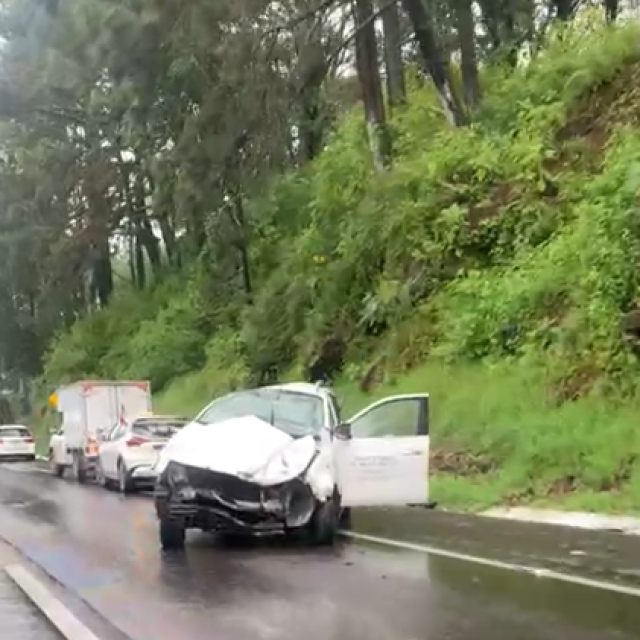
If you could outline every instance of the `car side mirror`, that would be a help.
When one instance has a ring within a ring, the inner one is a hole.
[[[343,422],[336,426],[334,430],[334,436],[339,439],[344,440],[350,440],[352,437],[351,424],[347,422]]]

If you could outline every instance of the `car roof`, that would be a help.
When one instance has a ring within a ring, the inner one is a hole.
[[[328,393],[330,393],[330,388],[317,384],[305,382],[292,382],[290,383],[286,383],[266,386],[261,388],[276,390],[287,391],[323,397]]]
[[[0,425],[0,430],[18,429],[22,429],[29,430],[29,428],[24,425],[16,424],[8,424],[6,425]]]
[[[183,417],[175,415],[165,414],[156,414],[144,413],[136,416],[132,418],[132,422],[147,421],[183,421],[187,419]]]
[[[205,411],[213,404],[222,399],[253,391],[267,390],[278,391],[282,391],[309,395],[321,398],[325,397],[331,393],[330,388],[317,384],[305,382],[292,382],[288,383],[276,384],[233,391],[215,398],[201,411]]]

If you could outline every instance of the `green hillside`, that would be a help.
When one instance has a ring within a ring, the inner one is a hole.
[[[254,223],[250,247],[252,302],[218,284],[214,255],[199,258],[144,292],[120,282],[110,306],[79,321],[55,341],[46,360],[42,388],[84,376],[147,378],[152,381],[159,409],[192,414],[219,392],[257,382],[270,372],[280,379],[301,378],[312,364],[337,376],[336,386],[349,410],[383,394],[427,389],[433,397],[433,497],[446,506],[478,508],[498,503],[549,500],[585,508],[634,510],[640,506],[640,484],[637,376],[639,371],[633,327],[622,322],[638,299],[638,194],[640,186],[640,32],[636,26],[606,27],[581,22],[550,39],[534,61],[515,70],[487,66],[482,76],[484,99],[472,126],[454,129],[444,123],[433,89],[414,81],[408,105],[395,113],[390,125],[395,155],[392,169],[382,174],[373,171],[359,107],[347,115],[318,158],[298,171],[284,173],[248,202],[246,214]]]

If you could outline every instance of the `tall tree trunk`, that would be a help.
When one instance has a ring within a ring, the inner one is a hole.
[[[176,238],[172,212],[173,202],[163,202],[159,204],[154,196],[153,210],[160,229],[161,236],[165,249],[168,264],[172,266],[180,266],[180,261],[179,250]],[[148,185],[149,192],[155,196],[156,190],[155,180],[148,168],[145,172],[146,181]]]
[[[492,53],[496,53],[500,50],[502,43],[500,24],[500,12],[496,0],[479,0],[479,5],[481,10],[482,22],[488,34],[491,45]]]
[[[619,10],[619,0],[604,0],[604,6],[606,18],[608,22],[612,23],[616,21],[618,16]]]
[[[475,23],[472,11],[472,0],[457,0],[455,6],[458,38],[461,57],[461,68],[465,101],[470,110],[474,110],[480,102],[481,94],[478,72],[476,54]]]
[[[139,290],[143,290],[146,286],[146,269],[143,248],[143,244],[140,238],[140,230],[137,228],[134,240],[134,250],[135,272],[136,275],[135,284]]]
[[[572,0],[552,0],[554,6],[556,10],[556,16],[559,20],[566,21],[570,20],[574,15],[577,3]]]
[[[137,236],[139,242],[144,248],[147,254],[154,275],[158,276],[161,266],[161,258],[158,239],[154,233],[148,216],[147,215],[146,199],[145,178],[142,172],[142,168],[139,164],[136,168],[135,183],[135,197]]]
[[[455,126],[464,126],[468,121],[463,106],[454,83],[450,69],[437,40],[436,33],[432,21],[422,0],[402,0],[403,6],[411,21],[415,35],[422,57],[425,69],[432,79],[439,94],[445,114],[449,122]]]
[[[242,195],[238,195],[234,198],[235,216],[235,221],[238,233],[237,244],[240,255],[242,276],[243,284],[246,296],[250,302],[253,294],[251,274],[248,247],[246,221],[244,213],[244,208],[242,199]]]
[[[357,32],[355,41],[356,57],[356,64],[362,92],[365,113],[365,117],[374,166],[377,171],[383,171],[388,165],[390,161],[390,143],[386,125],[385,111],[378,62],[377,47],[372,0],[354,0],[354,13]]]
[[[304,22],[299,27],[294,34],[295,47],[299,51],[292,87],[294,98],[299,110],[298,127],[298,136],[299,146],[297,158],[300,163],[305,163],[315,158],[321,150],[325,132],[328,124],[322,88],[328,72],[327,56],[322,39],[322,33],[315,25]]]
[[[382,10],[381,14],[383,26],[384,40],[384,49],[387,92],[390,110],[405,103],[406,99],[406,87],[401,47],[402,43],[401,29],[398,0],[395,0],[386,6],[383,4],[389,0],[378,0],[379,7],[382,3]]]

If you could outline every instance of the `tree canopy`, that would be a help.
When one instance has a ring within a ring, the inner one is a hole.
[[[225,335],[249,359],[242,360],[257,379],[300,360],[344,360],[344,342],[376,337],[462,270],[499,264],[517,252],[500,233],[488,230],[472,241],[452,222],[470,204],[480,220],[483,204],[471,193],[479,182],[489,191],[510,173],[506,165],[497,172],[498,140],[516,139],[523,124],[523,102],[506,93],[545,51],[541,45],[555,21],[570,22],[582,7],[573,0],[350,0],[188,0],[170,3],[148,0],[5,0],[2,4],[2,48],[0,58],[0,348],[3,375],[32,379],[42,374],[50,348],[56,356],[48,371],[57,376],[124,373],[131,359],[148,363],[133,372],[152,377],[157,387],[207,361],[210,336]],[[559,187],[537,157],[531,160],[504,157],[551,197]],[[450,158],[420,157],[420,150],[449,131]],[[422,180],[401,181],[397,159],[421,164]],[[464,175],[466,145],[473,145],[486,168]],[[620,13],[616,0],[606,0],[602,10],[612,22]],[[112,336],[135,333],[136,341],[113,346]],[[388,201],[396,196],[403,202],[395,219]],[[418,193],[434,211],[416,210]],[[501,125],[493,141],[481,129]],[[367,215],[352,217],[367,199]],[[123,313],[104,314],[116,301]]]

